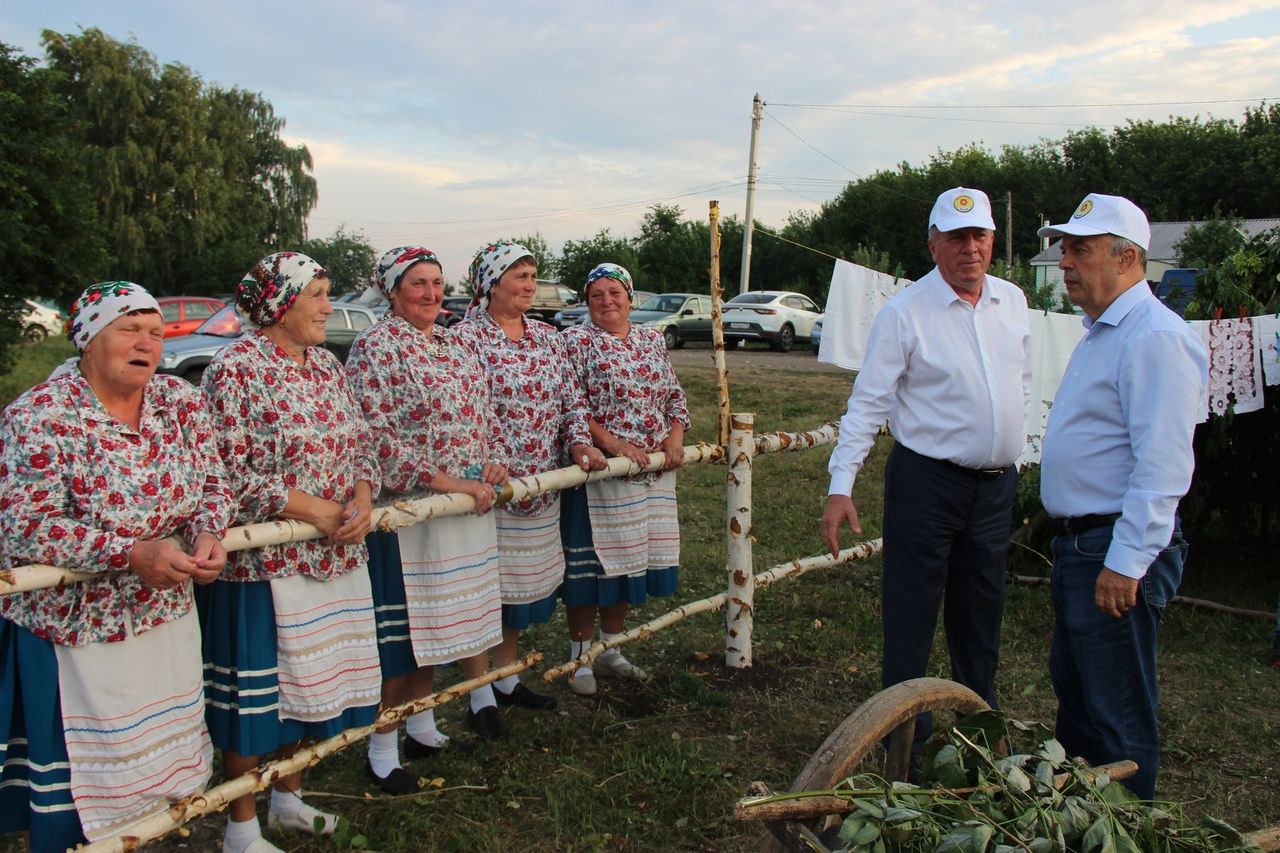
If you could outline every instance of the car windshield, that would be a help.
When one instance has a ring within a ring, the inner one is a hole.
[[[219,311],[203,323],[196,329],[196,333],[229,338],[238,337],[242,331],[240,318],[236,315],[234,306],[228,305]]]
[[[685,300],[685,296],[673,295],[657,295],[650,299],[640,306],[639,310],[656,311],[666,313],[672,313],[676,311],[681,307]]]
[[[733,297],[727,304],[765,304],[774,300],[775,295],[763,293],[745,293]]]

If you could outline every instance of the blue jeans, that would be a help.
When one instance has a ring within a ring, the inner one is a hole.
[[[1067,751],[1094,765],[1128,759],[1138,762],[1140,772],[1123,783],[1141,799],[1153,800],[1159,763],[1157,659],[1157,632],[1163,609],[1174,596],[1181,580],[1187,547],[1181,536],[1180,524],[1176,520],[1170,544],[1160,552],[1139,584],[1136,606],[1118,619],[1102,613],[1095,604],[1095,587],[1113,534],[1111,525],[1053,539],[1052,594],[1055,612],[1055,626],[1050,656],[1050,673],[1059,703],[1055,735]]]

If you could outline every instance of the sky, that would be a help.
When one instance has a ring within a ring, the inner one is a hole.
[[[320,198],[309,220],[310,235],[324,238],[340,227],[362,231],[379,252],[408,242],[428,245],[441,257],[448,280],[460,279],[477,248],[491,239],[540,233],[554,250],[607,228],[615,236],[636,236],[644,212],[654,204],[677,204],[692,218],[706,219],[709,200],[719,200],[723,217],[745,212],[753,94],[766,101],[759,135],[756,221],[779,229],[792,211],[815,211],[853,179],[975,142],[991,149],[1060,138],[1071,130],[1180,115],[1239,119],[1247,106],[1280,99],[1280,0],[1166,0],[1162,3],[1084,0],[1069,4],[911,0],[883,3],[794,0],[473,3],[371,0],[164,2],[61,0],[0,0],[0,40],[38,58],[43,29],[72,33],[93,26],[120,40],[134,39],[163,63],[185,64],[208,83],[260,92],[286,120],[285,138],[309,147]],[[1066,215],[1079,200],[1065,198],[1055,215]]]

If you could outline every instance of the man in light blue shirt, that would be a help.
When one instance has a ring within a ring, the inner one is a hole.
[[[1094,193],[1083,200],[1067,223],[1040,228],[1039,236],[1062,236],[1062,268],[1068,298],[1085,312],[1086,333],[1071,356],[1048,418],[1041,465],[1041,500],[1056,525],[1052,585],[1056,621],[1049,666],[1059,704],[1055,734],[1068,752],[1096,764],[1132,758],[1141,766],[1138,774],[1124,783],[1141,798],[1153,799],[1159,760],[1157,721],[1157,631],[1163,607],[1174,595],[1181,579],[1186,550],[1175,510],[1189,487],[1194,465],[1192,442],[1195,425],[1201,418],[1208,363],[1204,345],[1185,322],[1156,299],[1144,278],[1150,231],[1145,214],[1128,199]]]

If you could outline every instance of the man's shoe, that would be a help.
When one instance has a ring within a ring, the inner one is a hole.
[[[556,698],[552,695],[532,690],[522,683],[517,683],[516,687],[508,694],[495,687],[494,692],[498,704],[504,706],[515,706],[537,710],[555,710],[558,705]]]
[[[473,732],[483,738],[490,740],[496,740],[505,739],[508,735],[508,731],[495,706],[487,706],[477,711],[467,710],[467,722]]]
[[[648,674],[641,668],[633,664],[620,654],[599,657],[594,663],[594,669],[600,674],[620,678],[639,680],[648,680]]]
[[[374,770],[371,764],[366,761],[366,770],[381,790],[392,795],[402,795],[417,790],[417,779],[402,767],[395,768],[385,777],[379,776]]]

